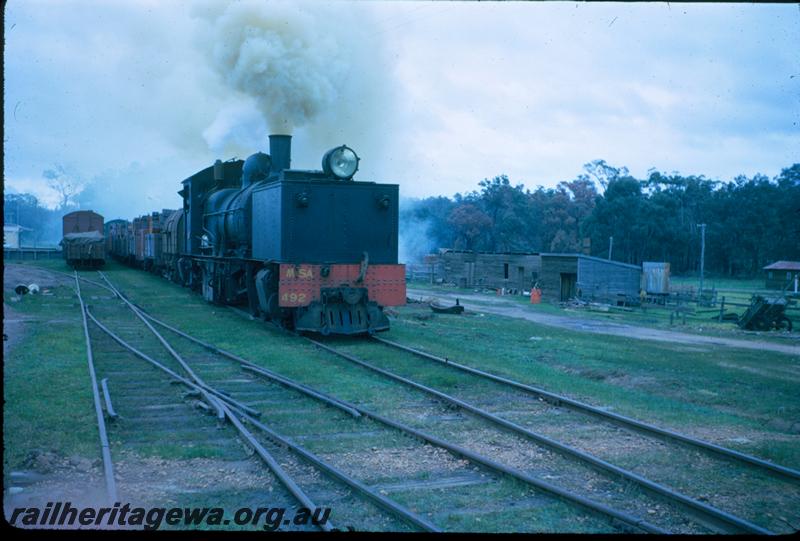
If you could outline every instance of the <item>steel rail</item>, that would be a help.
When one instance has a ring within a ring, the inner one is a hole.
[[[674,503],[682,504],[687,510],[701,522],[715,526],[724,531],[771,534],[772,532],[728,513],[704,504],[614,465],[545,437],[537,434],[503,419],[497,418],[508,428],[515,430],[521,429],[526,435],[546,445],[550,443],[557,450],[582,454],[592,465],[602,469],[608,469],[632,482],[640,484],[646,489],[650,490],[656,495]],[[266,370],[235,355],[198,340],[177,329],[157,320],[138,307],[142,315],[181,335],[225,356],[249,365],[267,376],[276,376],[284,380],[290,380],[274,373],[270,374]],[[354,362],[363,363],[364,367],[380,371],[380,369],[346,355],[314,340],[308,339],[312,343],[337,355],[347,357]],[[480,409],[465,403],[456,404],[479,415]],[[365,416],[365,410],[352,405],[348,405]],[[441,392],[441,397],[462,402]],[[304,386],[306,390],[298,389],[302,392],[318,392]],[[342,404],[347,403],[332,397],[328,397]],[[400,377],[386,371],[386,375]],[[376,414],[369,414],[371,418],[376,419]],[[410,385],[421,385],[414,382],[409,381]],[[115,292],[122,297],[121,292]],[[292,382],[297,386],[303,385]],[[439,393],[433,389],[428,390]],[[634,521],[640,520],[633,517]],[[411,427],[405,427],[412,431]]]
[[[100,382],[101,386],[107,413],[112,418],[116,418],[117,414],[114,409],[112,404],[109,390],[107,384],[107,378],[103,378]]]
[[[388,511],[406,520],[424,530],[434,532],[442,532],[438,526],[414,513],[403,506],[377,492],[334,466],[327,463],[312,453],[271,429],[262,423],[249,416],[244,415],[244,419],[263,432],[276,443],[290,449],[315,466],[372,500],[378,505]]]
[[[98,271],[99,275],[108,285],[131,310],[148,328],[156,337],[172,356],[178,362],[194,381],[201,385],[205,385],[205,383],[170,345],[152,325],[144,318],[136,307],[126,298],[121,294],[102,272]]]
[[[107,496],[112,504],[118,500],[118,494],[114,475],[114,471],[109,442],[99,394],[92,347],[86,315],[88,310],[83,301],[77,274],[75,270],[76,292],[80,305],[87,355],[88,366],[91,382],[94,406],[97,420],[103,462]]]
[[[190,387],[200,393],[219,414],[220,409],[217,404],[217,400],[224,402],[229,406],[242,412],[243,405],[238,402],[214,389],[206,389],[187,379],[131,345],[112,331],[102,323],[87,308],[87,314],[92,321],[104,332],[120,345],[127,350],[158,368],[166,372],[179,382]]]
[[[521,471],[505,466],[478,454],[412,428],[347,402],[263,368],[234,354],[195,338],[182,331],[159,320],[140,308],[144,316],[155,323],[185,338],[244,365],[258,368],[265,376],[281,383],[287,383],[289,387],[318,400],[328,403],[332,400],[344,407],[351,409],[364,416],[422,440],[444,448],[452,453],[466,458],[474,463],[510,476],[556,495],[558,497],[571,503],[577,503],[593,512],[612,518],[650,533],[668,533],[667,531],[631,515],[617,510],[557,487]]]
[[[348,414],[356,418],[361,417],[360,413],[356,410],[344,404],[337,400],[332,399],[324,394],[304,387],[303,391],[307,394],[312,395],[319,400]],[[293,389],[300,390],[301,385],[289,381],[269,371],[245,365],[241,365],[241,369],[261,376],[272,381],[276,382]]]
[[[109,287],[99,282],[86,278],[82,276],[78,275],[79,279],[85,282],[107,290],[114,293]],[[44,269],[45,271],[55,273],[61,274],[72,277],[73,275],[69,273],[53,269]]]
[[[665,429],[619,414],[606,411],[594,406],[530,385],[458,363],[447,358],[428,353],[387,339],[373,336],[375,340],[388,346],[482,377],[525,391],[547,400],[557,406],[564,406],[577,411],[593,415],[648,435],[654,435],[667,440],[676,441],[758,468],[762,468],[769,472],[796,481],[800,480],[800,471],[705,441],[673,431]]]
[[[240,433],[248,442],[287,488],[298,500],[302,505],[310,510],[318,508],[315,504],[285,471],[270,453],[256,440],[252,434],[231,411],[225,404],[221,404],[226,416],[232,423]],[[325,531],[331,531],[335,529],[333,522],[327,521],[321,524],[315,523],[316,526]]]
[[[184,369],[196,383],[200,387],[206,391],[219,397],[225,396],[226,401],[230,402],[254,416],[261,416],[259,412],[239,402],[232,399],[220,390],[214,389],[207,385],[192,369],[189,365],[171,346],[155,328],[149,323],[136,306],[127,299],[107,278],[102,272],[98,271],[98,273],[114,292],[128,307],[147,327],[156,337],[164,347],[171,355]],[[219,417],[223,417],[222,413],[218,410]],[[209,402],[213,405],[215,401],[211,400]]]
[[[766,535],[773,534],[769,530],[731,514],[696,500],[635,473],[610,463],[590,454],[537,433],[520,425],[504,419],[464,401],[442,392],[368,363],[349,354],[312,339],[305,339],[320,348],[362,367],[423,392],[460,408],[474,415],[549,448],[563,455],[571,457],[588,464],[598,470],[616,475],[642,488],[651,494],[671,503],[680,505],[699,521],[727,533],[752,533]]]
[[[151,358],[125,341],[100,322],[87,309],[87,314],[98,327],[118,343],[139,357],[149,362],[182,383],[203,394],[215,409],[223,412],[224,416],[228,418],[240,434],[250,445],[296,499],[304,506],[310,509],[317,508],[313,502],[285,471],[269,452],[256,440],[252,434],[233,413],[231,407],[225,403],[225,397],[210,396],[205,390],[198,385]],[[328,522],[322,524],[314,524],[326,531],[331,531],[335,528],[332,523]]]
[[[219,355],[240,363],[243,369],[256,374],[313,397],[345,412],[354,417],[360,417],[360,412],[336,398],[321,391],[313,389],[301,383],[289,379],[232,353],[212,345],[188,334],[154,317],[141,308],[137,306],[145,317],[160,326]]]
[[[337,479],[371,499],[378,505],[417,526],[425,530],[436,532],[441,531],[438,527],[395,502],[381,495],[335,467],[325,462],[315,455],[279,434],[243,411],[238,411],[239,415],[279,444],[291,449],[308,461]],[[189,381],[165,367],[156,361],[149,361],[183,383],[196,388]],[[358,417],[362,416],[356,410],[335,400],[334,405],[349,413],[355,413]],[[298,389],[302,386],[266,371],[271,376],[281,378],[282,382]],[[318,400],[327,401],[325,396],[310,389],[303,390],[313,394]],[[175,329],[171,328],[181,335],[200,343],[200,341]],[[148,356],[131,347],[131,351],[144,358]],[[246,364],[252,364],[245,360],[239,359]],[[231,410],[236,410],[236,406],[231,406]],[[145,314],[156,322],[155,318]],[[113,332],[110,336],[114,337]]]
[[[443,448],[455,455],[460,456],[473,463],[506,475],[554,495],[558,498],[572,504],[577,504],[590,511],[635,527],[647,533],[666,534],[672,533],[626,512],[617,510],[606,505],[591,499],[558,487],[520,470],[503,464],[458,445],[448,442],[437,437],[357,406],[352,406],[357,408],[363,416],[394,428],[415,438]]]
[[[395,502],[381,495],[305,449],[287,439],[243,411],[239,410],[239,415],[280,444],[291,449],[308,461],[376,502],[380,506],[423,529],[436,532],[440,531],[438,527]],[[118,337],[113,332],[106,330],[109,335],[119,343],[143,359],[147,360],[179,381],[197,390],[198,386],[134,348]],[[264,375],[279,378],[281,383],[306,393],[319,400],[329,403],[329,398],[322,393],[317,392],[265,370]],[[361,417],[360,412],[336,400],[331,404],[346,412]],[[202,342],[176,329],[170,328],[188,339],[199,343]],[[144,314],[155,322],[159,323],[154,317]],[[236,412],[238,408],[234,405],[229,407]],[[246,364],[253,364],[243,359],[239,359]]]

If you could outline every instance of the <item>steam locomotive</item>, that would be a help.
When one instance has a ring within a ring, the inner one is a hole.
[[[322,158],[322,170],[291,169],[291,135],[269,135],[270,154],[258,152],[243,160],[218,161],[182,181],[183,209],[154,212],[131,221],[113,220],[106,223],[105,230],[109,253],[116,258],[160,274],[172,280],[201,292],[205,299],[213,303],[245,306],[252,314],[291,329],[329,334],[359,334],[387,330],[390,324],[382,309],[406,303],[405,266],[398,263],[398,185],[352,180],[361,159],[345,144],[327,151]]]

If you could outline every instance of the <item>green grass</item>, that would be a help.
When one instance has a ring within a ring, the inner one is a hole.
[[[4,464],[7,469],[19,467],[29,452],[37,451],[56,451],[63,456],[79,455],[91,458],[99,458],[99,440],[90,382],[80,310],[77,299],[68,287],[61,286],[52,289],[53,296],[24,296],[21,302],[13,303],[13,309],[22,316],[36,318],[23,324],[25,338],[10,353],[4,361]],[[4,291],[5,300],[14,295],[12,291]]]
[[[483,317],[439,315],[422,322],[413,319],[413,308],[407,307],[386,337],[433,352],[470,365],[585,400],[601,406],[612,406],[616,412],[682,429],[711,427],[745,431],[775,432],[776,440],[749,450],[764,452],[763,456],[796,466],[800,465],[800,445],[780,440],[781,431],[768,428],[768,421],[774,419],[794,420],[800,418],[800,403],[796,398],[800,385],[800,373],[792,381],[785,376],[787,368],[798,367],[796,358],[778,353],[753,350],[701,348],[697,351],[684,349],[681,345],[570,331],[488,314]],[[387,350],[384,354],[391,360],[393,353]],[[742,369],[757,369],[761,374]]]
[[[798,384],[783,377],[780,371],[794,363],[790,356],[770,352],[702,347],[699,352],[678,345],[569,331],[499,316],[469,317],[437,316],[423,323],[413,319],[414,306],[401,308],[401,318],[392,322],[392,330],[386,336],[406,343],[419,345],[485,369],[537,384],[556,392],[566,393],[602,406],[613,405],[615,411],[677,428],[727,427],[734,431],[762,430],[779,436],[783,433],[768,426],[769,419],[800,419],[800,404],[796,399]],[[366,378],[362,369],[341,369],[347,364],[256,321],[244,322],[239,315],[221,307],[209,307],[196,295],[187,296],[183,291],[162,281],[162,286],[183,299],[186,310],[179,318],[166,313],[160,315],[186,331],[303,382],[333,392],[345,400],[391,406],[405,403],[405,391],[380,377]],[[778,439],[750,445],[731,444],[790,465],[800,465],[800,447]],[[122,272],[116,280],[136,298],[144,285],[153,286],[160,281],[144,273]],[[156,315],[172,298],[160,294],[142,295],[138,300]],[[430,383],[447,387],[455,382],[447,374],[436,373]],[[636,385],[616,383],[602,376],[619,371]],[[774,374],[755,374],[734,367],[757,369]],[[543,338],[537,342],[529,339],[534,336]],[[720,366],[720,361],[733,367]]]
[[[800,420],[799,384],[784,376],[799,367],[796,358],[776,353],[698,346],[693,350],[679,344],[646,341],[566,330],[499,316],[435,316],[422,322],[414,316],[431,312],[422,305],[402,307],[385,337],[444,355],[461,362],[561,393],[646,421],[702,435],[748,435],[753,443],[721,443],[789,466],[800,467],[800,447],[787,431],[769,427],[772,419]],[[28,449],[40,446],[67,454],[99,456],[79,311],[68,288],[57,288],[63,297],[29,296],[13,307],[30,315],[66,320],[54,326],[28,325],[31,334],[6,362],[5,409],[6,464],[18,464]],[[303,383],[387,414],[420,400],[418,393],[337,358],[259,321],[248,321],[227,308],[209,305],[199,296],[148,273],[110,264],[105,271],[111,280],[149,313],[195,336]],[[362,341],[337,340],[335,345],[349,348],[382,366],[445,390],[463,389],[464,379],[448,369],[425,361],[413,361],[389,349]],[[275,413],[271,420],[287,428],[297,418],[292,435],[335,432],[338,425],[352,430],[356,423],[326,407],[301,415],[291,412]],[[529,519],[546,530],[562,522],[564,513],[555,505],[534,511]],[[360,443],[386,448],[411,444],[408,439],[389,431],[368,437]],[[300,443],[315,453],[357,451],[356,441],[336,446],[322,438]],[[502,531],[509,516],[505,510],[492,510],[480,523],[488,531]],[[436,497],[408,492],[408,503],[423,509],[436,506]],[[448,526],[463,530],[477,527],[457,512],[446,519]],[[513,482],[484,492],[488,499],[495,489],[506,500],[517,498]],[[563,315],[571,315],[555,306],[541,305],[535,308]],[[378,430],[373,424],[359,421],[361,430]],[[39,266],[63,270],[49,260]],[[586,531],[599,531],[597,525],[587,523]]]
[[[800,419],[800,404],[795,398],[798,384],[784,378],[782,370],[793,363],[791,357],[777,353],[732,349],[716,350],[702,346],[698,352],[673,344],[570,331],[499,316],[437,316],[421,323],[412,317],[419,308],[409,304],[385,336],[429,349],[489,370],[604,405],[613,405],[616,411],[679,427],[716,425],[750,429],[767,429],[764,421],[774,418]],[[338,359],[258,321],[247,321],[227,308],[208,305],[201,297],[152,275],[111,264],[107,270],[108,277],[148,311],[191,334],[307,384],[337,393],[340,398],[360,403],[401,404],[410,396],[395,384],[380,377],[365,377],[367,372]],[[71,343],[64,357],[79,356],[83,346],[78,312],[76,308],[72,338],[64,333],[50,339]],[[775,441],[767,458],[790,458],[793,464],[800,464],[800,450]],[[430,384],[446,389],[458,382],[454,375],[436,371],[428,374]],[[620,371],[635,385],[616,383],[607,376]],[[86,362],[72,360],[72,367],[79,375]],[[735,367],[759,370],[767,374],[750,373]],[[40,304],[46,297],[25,297]],[[16,355],[37,355],[27,348]],[[30,302],[27,310],[43,310]],[[58,350],[66,348],[49,344],[48,349]],[[393,353],[386,351],[386,358],[394,362]]]

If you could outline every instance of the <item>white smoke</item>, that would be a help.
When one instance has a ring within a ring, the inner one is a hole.
[[[268,151],[268,134],[293,129],[292,165],[297,168],[319,168],[322,154],[334,145],[349,144],[362,158],[357,180],[397,181],[397,166],[383,156],[384,144],[394,129],[394,67],[373,18],[379,11],[367,3],[312,3],[238,2],[194,0],[190,3],[149,0],[119,0],[115,2],[72,0],[68,2],[9,2],[6,25],[4,125],[5,187],[46,196],[52,192],[41,172],[57,163],[74,170],[89,186],[77,199],[83,208],[91,207],[108,218],[126,217],[180,205],[179,182],[218,159],[243,158],[256,151]]]
[[[203,132],[203,137],[212,151],[223,152],[227,149],[234,149],[259,148],[258,143],[263,144],[265,135],[268,131],[265,120],[261,115],[253,100],[243,100],[229,103],[221,108],[213,121]]]
[[[422,202],[418,199],[401,197],[399,201],[399,223],[398,254],[399,262],[407,264],[422,264],[424,256],[435,252],[439,247],[432,234],[434,224],[430,218],[420,217],[415,211]]]
[[[379,61],[379,47],[364,32],[366,12],[354,5],[339,3],[335,5],[250,0],[222,5],[217,3],[197,5],[194,12],[207,23],[202,40],[209,63],[229,88],[252,98],[266,119],[272,133],[291,133],[297,127],[305,126],[330,111],[352,103],[361,106],[370,99],[370,93],[383,92],[382,88],[365,88],[357,83],[368,82],[365,74],[371,70],[380,70],[384,67]],[[365,54],[373,57],[371,63]]]

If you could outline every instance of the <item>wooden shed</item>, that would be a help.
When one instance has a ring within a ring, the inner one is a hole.
[[[500,253],[464,251],[446,249],[440,251],[434,264],[430,257],[425,260],[433,265],[435,278],[440,279],[447,283],[453,283],[460,287],[472,287],[505,288],[509,290],[521,292],[525,290],[529,290],[538,279],[541,266],[541,259],[538,253]]]
[[[792,261],[787,261],[781,260],[764,267],[765,275],[765,287],[768,289],[783,289],[786,287],[787,291],[795,292],[795,281],[800,275],[800,262]]]
[[[576,297],[585,300],[617,304],[639,296],[642,267],[575,253],[546,253],[541,255],[540,285],[543,299],[550,302],[564,302]]]

